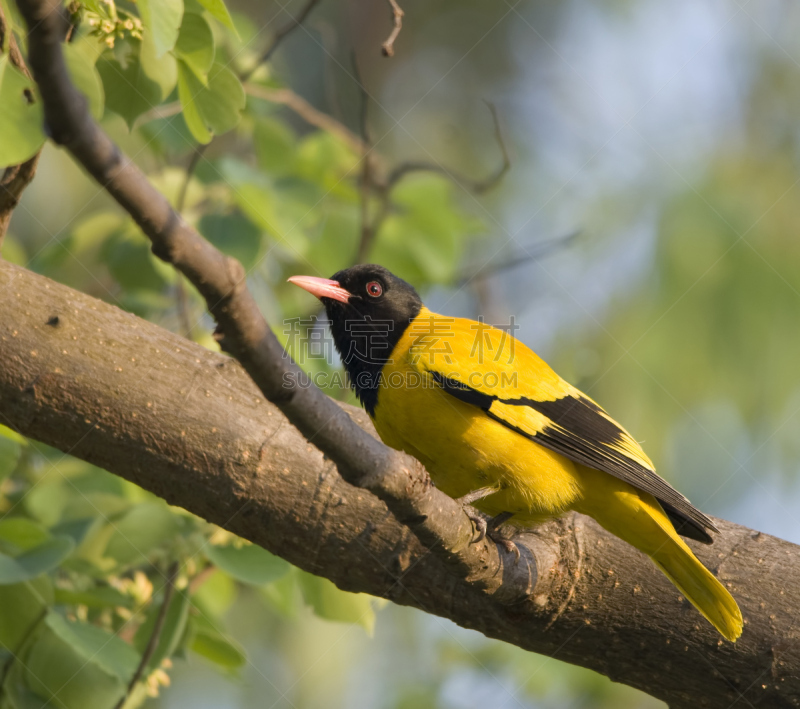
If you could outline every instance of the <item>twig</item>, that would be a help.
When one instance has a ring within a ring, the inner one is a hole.
[[[212,564],[209,564],[200,571],[200,572],[191,579],[188,586],[188,592],[190,596],[198,589],[217,571],[218,567]]]
[[[482,194],[495,187],[510,169],[511,163],[500,127],[498,115],[495,107],[491,102],[486,102],[493,119],[496,140],[501,151],[502,161],[497,170],[485,179],[477,181],[466,177],[435,163],[420,161],[410,161],[399,164],[390,172],[387,178],[387,184],[390,189],[396,183],[409,173],[423,171],[439,173],[448,177],[475,194]]]
[[[164,589],[164,597],[151,634],[139,664],[127,688],[126,692],[113,709],[122,709],[141,678],[148,664],[158,645],[174,590],[174,583],[179,566],[176,560],[170,566],[167,573],[167,577]]]
[[[40,151],[23,163],[5,168],[0,176],[0,247],[9,225],[13,211],[19,202],[23,191],[32,180],[35,174],[40,154]],[[12,30],[0,5],[0,54],[7,52],[11,64],[18,69],[28,78],[32,78],[18,47]],[[31,103],[36,100],[31,94],[28,98]]]
[[[154,107],[138,116],[134,122],[134,128],[140,127],[154,120],[169,118],[182,112],[182,106],[179,100],[174,102]]]
[[[394,57],[394,43],[398,36],[402,28],[402,20],[404,16],[404,12],[395,0],[388,0],[392,10],[393,27],[392,31],[388,38],[382,43],[382,54],[386,57]]]
[[[28,642],[32,639],[34,632],[45,618],[49,612],[49,608],[45,606],[36,619],[30,626],[27,632],[20,642],[17,648],[13,649],[9,648],[10,654],[0,671],[0,699],[6,693],[5,688],[5,683],[9,673],[14,663],[25,649]]]
[[[256,64],[250,69],[242,73],[240,76],[241,81],[247,81],[260,65],[268,62],[273,54],[286,37],[303,24],[310,13],[321,0],[308,0],[297,16],[278,30],[275,34],[270,44],[264,51]]]
[[[511,269],[529,262],[538,260],[552,253],[565,248],[581,234],[580,229],[550,240],[539,243],[531,249],[525,249],[525,253],[514,256],[506,260],[493,264],[488,264],[473,270],[468,269],[456,280],[459,286],[475,280],[483,280],[503,271]]]
[[[354,153],[362,155],[369,150],[369,146],[358,136],[341,123],[329,115],[318,110],[297,94],[289,89],[274,89],[250,83],[246,83],[244,87],[247,94],[256,98],[285,105],[305,120],[308,124],[326,131],[336,136],[349,146]]]
[[[176,295],[179,317],[184,336],[190,340],[194,340],[194,335],[189,301],[186,291],[183,274],[177,272]],[[176,201],[176,211],[181,215],[184,208],[189,185],[199,163],[209,144],[202,144],[197,146],[187,166],[185,177]]]
[[[197,146],[187,166],[184,180],[176,200],[176,206],[175,208],[178,213],[182,213],[184,208],[189,185],[199,163],[208,147],[208,144],[202,144]]]

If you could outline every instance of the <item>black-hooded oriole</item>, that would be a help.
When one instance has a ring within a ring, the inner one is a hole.
[[[717,531],[712,521],[654,472],[654,466],[636,441],[595,402],[559,377],[541,358],[507,332],[480,322],[434,314],[425,307],[414,288],[379,265],[358,265],[336,273],[331,280],[297,275],[289,280],[321,299],[328,316],[333,338],[354,388],[384,443],[412,455],[425,465],[437,487],[454,498],[476,499],[473,505],[490,516],[511,516],[511,524],[527,527],[572,509],[590,516],[610,532],[645,553],[724,637],[734,642],[742,632],[742,614],[729,592],[699,561],[678,534],[711,544],[710,530]]]

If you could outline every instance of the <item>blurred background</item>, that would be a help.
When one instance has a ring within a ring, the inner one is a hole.
[[[800,544],[800,436],[800,6],[783,0],[627,0],[400,2],[406,14],[392,59],[381,57],[380,46],[391,30],[390,6],[381,2],[323,0],[251,78],[247,107],[238,126],[208,145],[188,183],[184,176],[198,146],[180,115],[142,114],[132,132],[107,103],[103,125],[214,243],[243,260],[264,311],[287,346],[310,371],[335,371],[337,360],[308,346],[322,329],[315,300],[283,282],[296,273],[326,276],[364,256],[413,282],[433,311],[519,325],[516,335],[605,408],[641,441],[660,473],[704,511]],[[521,651],[413,610],[360,600],[342,611],[326,611],[308,580],[284,568],[275,580],[248,583],[219,569],[206,584],[204,604],[241,658],[227,663],[190,651],[166,668],[172,684],[146,707],[452,709],[507,708],[658,707],[662,703],[582,669]],[[210,323],[196,294],[153,260],[139,235],[64,153],[47,144],[36,177],[15,214],[2,255],[213,346]],[[236,0],[229,5],[240,37],[214,30],[232,65],[247,68],[304,3]],[[409,171],[384,196],[378,180],[365,199],[363,164],[352,140],[367,140],[382,175],[409,161],[437,168]],[[349,135],[319,129],[275,95],[287,89],[336,121]],[[25,474],[38,481],[35,460],[49,460],[55,470],[69,461],[38,447]],[[498,143],[489,102],[496,110],[503,143]],[[494,181],[506,149],[509,171]],[[351,401],[351,395],[337,386],[330,394]],[[141,501],[123,485],[115,494]],[[375,234],[364,234],[364,209]]]

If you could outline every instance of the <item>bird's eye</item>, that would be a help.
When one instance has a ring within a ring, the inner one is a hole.
[[[367,284],[366,288],[367,294],[373,297],[378,297],[382,295],[383,289],[380,283],[376,281],[372,281]]]

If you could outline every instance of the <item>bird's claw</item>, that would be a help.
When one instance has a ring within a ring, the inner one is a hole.
[[[464,511],[467,516],[474,524],[478,535],[477,539],[473,539],[471,543],[478,543],[487,537],[488,529],[487,522],[484,517],[474,513],[465,507]]]
[[[497,536],[492,537],[490,534],[490,536],[497,544],[501,546],[508,552],[514,554],[514,567],[519,563],[521,557],[521,553],[516,543],[508,539]]]
[[[487,538],[505,549],[506,552],[515,554],[514,565],[516,566],[519,562],[521,555],[519,548],[515,543],[501,534],[499,530],[500,526],[511,517],[513,513],[504,512],[499,514],[487,521],[484,517],[471,510],[468,505],[464,505],[464,511],[467,516],[474,524],[478,535],[471,543],[479,543]]]

